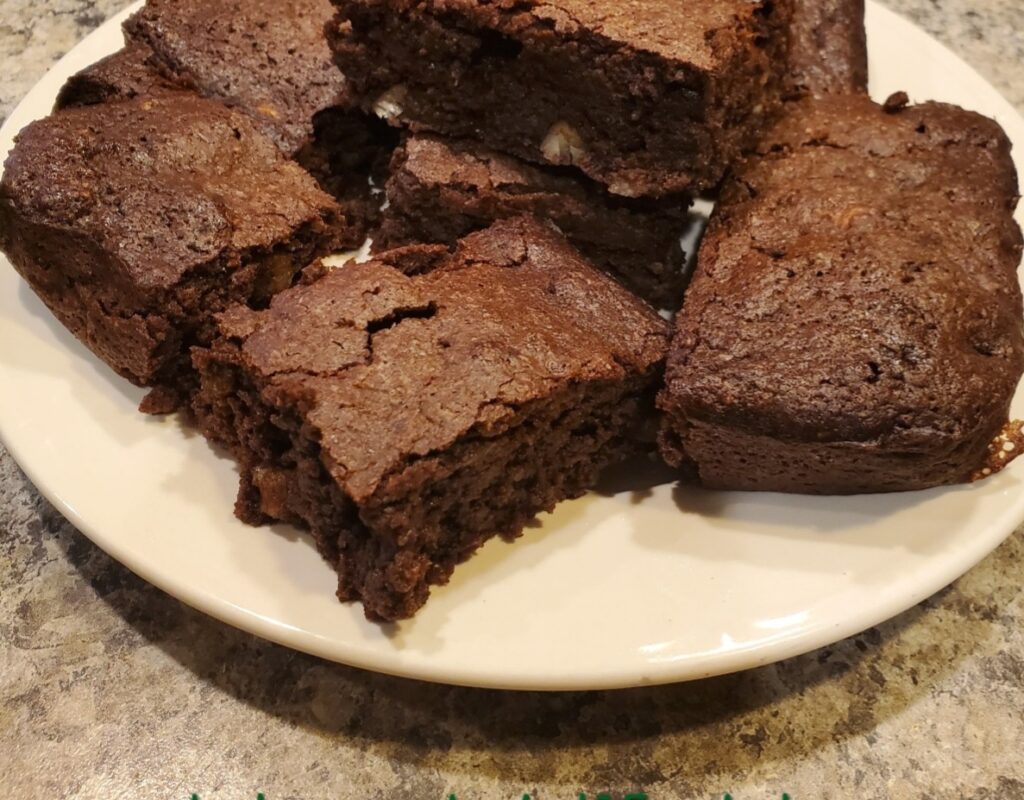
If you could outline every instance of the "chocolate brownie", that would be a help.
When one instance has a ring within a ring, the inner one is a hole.
[[[793,0],[794,4],[790,35],[790,62],[788,89],[794,95],[813,95],[866,93],[868,85],[868,65],[864,0]]]
[[[253,125],[249,117],[188,92],[158,93],[122,102],[67,109],[27,127],[19,136],[0,183],[0,248],[64,325],[121,375],[140,385],[157,387],[145,405],[148,411],[168,411],[176,406],[188,384],[191,369],[187,349],[211,334],[212,314],[235,302],[265,304],[273,293],[286,287],[315,256],[333,250],[338,207],[299,166],[285,159],[273,142]]]
[[[552,221],[585,256],[618,279],[624,285],[656,306],[675,309],[680,304],[684,287],[684,255],[680,243],[691,203],[686,196],[658,202],[633,200],[610,195],[599,185],[564,170],[538,167],[465,140],[452,140],[428,134],[411,135],[395,153],[386,190],[388,202],[381,230],[373,235],[375,249],[417,242],[451,243],[500,219],[526,214]]]
[[[426,602],[431,586],[446,583],[454,568],[492,536],[516,537],[537,514],[590,489],[604,468],[636,451],[635,435],[649,417],[667,343],[667,325],[646,305],[589,264],[557,234],[533,220],[505,220],[464,240],[453,250],[440,246],[393,250],[368,263],[332,271],[317,282],[280,294],[267,311],[231,310],[220,318],[220,336],[211,347],[194,351],[202,385],[193,405],[205,433],[235,450],[243,472],[237,512],[247,521],[285,520],[311,528],[322,554],[339,571],[341,600],[360,600],[370,620],[395,620],[411,616]]]
[[[56,101],[56,109],[75,106],[90,105],[132,98],[150,93],[158,89],[174,89],[174,83],[159,74],[150,64],[151,50],[145,44],[131,43],[121,50],[88,67],[70,78],[61,90]]]
[[[296,159],[318,179],[323,187],[340,199],[353,224],[359,218],[365,223],[347,247],[361,244],[381,202],[370,194],[368,179],[384,150],[384,164],[395,141],[387,126],[371,115],[340,107],[348,102],[345,78],[334,63],[324,31],[334,12],[328,0],[151,0],[124,25],[129,40],[152,50],[151,63],[172,82],[247,112],[286,155]]]
[[[790,0],[706,0],[681,7],[663,0],[524,0],[512,4],[469,0],[334,0],[340,14],[328,33],[338,62],[362,106],[417,129],[477,140],[490,147],[532,161],[576,166],[615,193],[634,197],[698,192],[718,184],[726,167],[758,131],[777,104],[786,71]]]
[[[721,192],[677,326],[660,405],[667,416],[662,451],[671,464],[695,466],[704,484],[716,488],[835,494],[903,491],[962,482],[989,468],[989,448],[1007,424],[1009,406],[1024,368],[1021,293],[1017,276],[1022,239],[1013,215],[1019,190],[1007,138],[995,122],[955,107],[934,103],[904,108],[905,95],[880,107],[861,94],[796,102]],[[999,447],[1007,455],[1020,451],[1011,427]]]

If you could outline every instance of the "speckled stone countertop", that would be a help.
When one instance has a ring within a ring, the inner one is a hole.
[[[641,790],[656,798],[781,798],[957,798],[1010,800],[1024,797],[1024,534],[1019,533],[957,584],[912,611],[855,639],[775,666],[694,684],[612,693],[537,695],[447,688],[378,676],[323,662],[261,641],[204,617],[142,582],[90,544],[41,499],[5,452],[0,449],[0,796],[28,800],[60,798],[254,799],[261,791],[268,800],[336,798],[519,798],[527,791],[544,800]],[[1024,4],[1019,0],[886,0],[959,53],[1024,110]],[[50,65],[82,36],[124,5],[123,0],[0,0],[0,115],[5,115]]]

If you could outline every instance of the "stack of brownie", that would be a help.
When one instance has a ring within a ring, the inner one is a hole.
[[[377,114],[405,132],[405,141],[393,160],[382,239],[386,245],[424,241],[448,242],[501,218],[530,213],[553,222],[588,258],[652,304],[675,312],[683,300],[686,258],[680,246],[693,196],[711,190],[775,112],[784,93],[791,12],[788,2],[729,0],[692,4],[685,9],[656,0],[627,3],[574,0],[555,3],[337,1],[338,15],[329,32],[336,58],[363,110]]]
[[[593,488],[605,469],[633,456],[658,456],[710,487],[831,493],[898,491],[966,481],[997,472],[1024,446],[1020,425],[1007,423],[1011,399],[1024,369],[1024,314],[1017,276],[1022,237],[1012,217],[1018,188],[1006,138],[995,123],[961,109],[895,97],[881,107],[868,99],[863,0],[717,0],[685,6],[658,0],[495,3],[457,0],[151,0],[126,25],[126,48],[68,81],[52,116],[23,130],[0,184],[0,248],[62,322],[122,376],[151,389],[146,411],[186,410],[206,436],[237,458],[242,478],[235,511],[250,524],[284,521],[307,527],[339,576],[339,598],[360,601],[373,620],[407,619],[491,536],[516,537],[537,514]],[[705,193],[718,201],[690,281],[680,243],[693,198]],[[370,234],[372,259],[328,270],[319,257],[357,246]],[[655,309],[676,312],[675,335]]]

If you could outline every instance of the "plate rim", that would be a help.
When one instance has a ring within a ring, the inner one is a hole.
[[[789,629],[768,647],[762,642],[709,657],[707,667],[687,660],[675,667],[647,661],[629,668],[594,669],[581,677],[517,678],[509,673],[498,675],[487,669],[455,668],[448,664],[425,661],[406,662],[371,648],[350,644],[344,654],[339,653],[339,642],[267,617],[235,604],[206,587],[175,581],[146,565],[137,554],[81,516],[46,476],[41,462],[4,419],[0,418],[0,441],[38,492],[96,546],[140,577],[168,595],[224,623],[283,646],[331,661],[388,675],[443,684],[496,689],[540,691],[578,691],[617,689],[690,681],[759,667],[811,652],[861,632],[907,611],[964,575],[1000,546],[1024,521],[1024,492],[1016,504],[1008,504],[1000,516],[986,523],[986,536],[976,536],[956,559],[950,559],[914,592],[900,595],[900,600],[889,599],[884,618],[873,605],[871,614],[863,609],[832,625]],[[36,105],[41,88],[84,66],[81,56],[91,45],[108,37],[116,26],[143,4],[139,0],[109,19],[81,41],[51,67],[16,106],[0,130],[0,143],[7,142],[31,105]],[[873,0],[868,0],[868,13],[887,25],[896,21],[915,30],[972,78],[990,87],[1014,117],[1016,123],[1024,128],[1024,117],[963,59],[914,23]]]

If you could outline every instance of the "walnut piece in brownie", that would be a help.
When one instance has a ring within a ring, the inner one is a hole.
[[[344,246],[358,247],[378,215],[380,200],[370,193],[369,179],[374,169],[384,165],[395,143],[395,134],[376,117],[342,106],[349,105],[345,78],[335,65],[323,30],[334,14],[328,0],[151,0],[124,25],[131,50],[144,56],[148,65],[174,84],[228,104],[250,115],[287,156],[295,159],[341,201],[352,237]]]
[[[395,153],[386,190],[388,205],[383,214],[382,228],[373,235],[375,250],[413,243],[450,243],[497,220],[527,214],[553,222],[582,253],[632,291],[658,307],[676,309],[681,302],[685,283],[685,258],[679,240],[686,226],[690,199],[685,197],[646,202],[611,196],[597,184],[567,171],[538,167],[464,140],[452,140],[429,134],[411,135]]]
[[[494,535],[516,537],[535,515],[591,488],[605,467],[637,451],[636,434],[649,417],[667,343],[667,325],[646,305],[582,259],[560,236],[534,220],[504,220],[463,240],[454,251],[441,247],[392,250],[372,262],[331,271],[319,281],[280,294],[267,311],[233,310],[223,314],[214,346],[194,351],[202,382],[193,407],[206,435],[234,450],[243,470],[237,513],[248,522],[282,520],[310,527],[322,554],[339,571],[341,600],[360,600],[370,620],[396,620],[412,616],[427,600],[431,586],[446,583],[455,567]]]
[[[790,62],[787,90],[794,95],[813,95],[866,93],[868,86],[868,64],[864,0],[793,0],[794,4],[790,36]]]
[[[291,285],[295,276],[317,256],[334,250],[338,207],[298,165],[288,161],[247,116],[187,92],[158,93],[122,102],[66,109],[27,127],[19,136],[0,183],[0,248],[62,323],[116,371],[137,384],[156,388],[144,407],[155,412],[173,410],[188,390],[191,372],[188,348],[210,336],[213,314],[234,303],[265,304],[274,293]]]
[[[472,140],[531,161],[576,166],[617,194],[635,197],[699,192],[717,185],[728,165],[761,128],[777,105],[785,72],[791,0],[706,0],[685,5],[661,0],[525,0],[515,3],[484,3],[473,0],[333,0],[340,13],[329,32],[336,59],[360,104],[400,124]]]
[[[1018,272],[1022,237],[1013,216],[1019,190],[1007,138],[995,122],[959,108],[933,103],[904,108],[904,100],[881,106],[853,94],[795,103],[724,189],[701,250],[670,353],[666,386],[658,401],[666,416],[662,452],[673,465],[695,464],[703,483],[714,488],[836,494],[905,491],[965,481],[991,470],[989,446],[1007,426],[1009,407],[1024,368],[1024,329]]]

